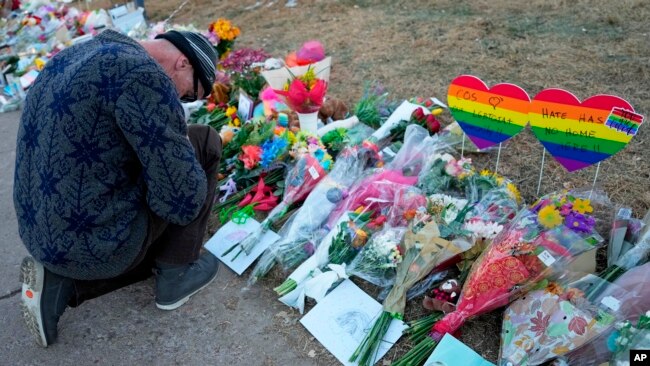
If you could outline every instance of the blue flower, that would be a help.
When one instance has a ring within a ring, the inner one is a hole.
[[[282,154],[288,145],[288,141],[284,139],[280,138],[275,138],[265,141],[262,145],[262,152],[260,164],[263,168],[266,168],[275,161],[278,156]]]

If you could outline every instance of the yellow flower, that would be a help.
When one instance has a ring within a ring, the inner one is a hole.
[[[518,202],[522,201],[521,200],[521,195],[518,189],[514,183],[509,182],[506,186],[507,189],[516,200]]]
[[[538,220],[541,225],[548,229],[554,228],[562,223],[563,219],[559,211],[555,207],[551,205],[547,205],[538,212]]]
[[[485,169],[480,172],[480,175],[484,177],[488,177],[492,175],[492,174],[489,170]]]
[[[297,140],[295,134],[291,131],[287,131],[287,137],[290,145],[294,145]]]
[[[593,212],[593,208],[590,204],[590,200],[588,199],[582,200],[584,199],[577,199],[573,202],[573,206],[572,209],[582,214],[590,213]]]
[[[504,178],[500,176],[496,176],[496,179],[497,185],[501,186],[504,182],[505,179]]]
[[[229,41],[233,40],[240,35],[240,29],[232,24],[232,22],[226,19],[220,18],[215,22],[211,25],[214,31],[221,40]]]
[[[236,113],[237,112],[237,108],[234,106],[229,106],[226,111],[225,113],[226,115],[227,116],[232,118]]]

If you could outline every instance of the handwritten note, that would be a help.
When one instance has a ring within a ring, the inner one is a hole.
[[[575,96],[569,92],[561,89],[545,89],[538,94],[532,99],[529,115],[532,130],[537,138],[554,158],[569,171],[575,171],[599,162],[615,154],[624,148],[630,141],[633,136],[627,119],[616,119],[621,116],[610,116],[613,111],[627,110],[630,114],[617,113],[634,118],[640,122],[643,120],[638,118],[631,105],[621,98],[609,95],[595,95],[582,102]]]

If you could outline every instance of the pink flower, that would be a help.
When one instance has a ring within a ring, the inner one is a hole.
[[[287,103],[292,109],[298,113],[309,113],[318,111],[320,108],[327,90],[327,83],[323,80],[320,79],[316,80],[312,88],[308,89],[304,82],[297,78],[291,82],[287,91],[279,90],[275,90],[276,93],[285,97]]]
[[[240,154],[239,159],[243,162],[246,169],[251,169],[255,168],[260,161],[261,160],[262,148],[258,146],[254,145],[245,145],[241,147],[243,152],[244,153]]]

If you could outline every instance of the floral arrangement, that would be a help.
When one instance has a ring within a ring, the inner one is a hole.
[[[230,52],[220,63],[221,68],[229,75],[232,82],[232,89],[236,91],[240,89],[244,91],[255,100],[259,97],[260,92],[266,83],[265,79],[260,73],[261,67],[266,59],[271,56],[262,49],[243,48]]]
[[[285,179],[284,195],[282,200],[269,214],[257,230],[251,233],[236,244],[222,254],[223,257],[239,246],[239,250],[233,259],[243,252],[248,255],[254,246],[259,242],[259,238],[270,229],[271,225],[284,217],[292,205],[305,199],[308,195],[326,175],[330,168],[331,157],[322,151],[325,150],[321,143],[314,136],[303,135],[293,146],[291,151],[298,152],[294,155],[295,163],[289,170]],[[312,141],[303,152],[302,147],[304,142],[301,139]],[[313,144],[320,147],[311,149]],[[322,157],[318,152],[323,152]],[[322,161],[328,164],[321,164]],[[316,143],[313,142],[315,138]]]
[[[310,67],[306,73],[302,75],[294,77],[286,83],[283,90],[273,90],[279,95],[284,98],[285,103],[294,111],[301,114],[305,114],[318,112],[323,103],[325,95],[327,91],[327,82],[317,77],[314,69]]]
[[[220,60],[225,59],[232,48],[235,40],[241,33],[240,29],[229,20],[224,18],[220,18],[208,26],[208,31],[204,34],[213,45],[219,56]]]
[[[588,275],[582,279],[568,283],[542,281],[548,284],[540,289],[532,291],[511,304],[505,311],[501,337],[500,365],[538,365],[567,353],[582,346],[599,335],[609,330],[619,316],[617,299],[611,298],[612,303],[606,301],[596,302],[588,295],[594,284],[603,281],[594,276]]]
[[[200,124],[209,125],[219,132],[223,126],[233,126],[238,127],[240,123],[237,113],[237,108],[234,106],[230,106],[226,104],[218,104],[210,102],[191,114],[188,120],[188,124]]]
[[[427,194],[432,194],[451,191],[455,189],[460,191],[461,183],[461,179],[474,173],[474,169],[470,158],[462,158],[458,159],[447,153],[442,154],[435,154],[426,165],[419,177],[417,186]]]
[[[383,123],[389,117],[396,107],[395,103],[388,99],[388,94],[380,84],[365,84],[363,95],[353,108],[353,114],[357,116],[361,122],[375,129],[380,127]]]
[[[468,318],[503,306],[527,291],[536,283],[562,268],[576,256],[602,242],[602,238],[594,231],[585,231],[581,225],[575,226],[571,220],[559,220],[551,210],[556,210],[561,219],[560,208],[566,207],[565,216],[579,214],[579,210],[585,212],[583,221],[587,223],[594,219],[585,213],[591,208],[589,200],[565,192],[546,196],[530,207],[520,211],[510,224],[507,230],[501,231],[473,265],[463,288],[456,310],[434,324],[428,337],[423,340],[395,364],[400,365],[419,364],[427,358],[444,334],[456,332]]]
[[[400,246],[400,250],[403,255],[402,261],[398,265],[396,271],[396,277],[392,288],[384,302],[382,312],[350,358],[350,361],[359,361],[359,365],[370,366],[375,355],[393,319],[402,319],[406,305],[406,296],[408,289],[430,273],[434,268],[469,248],[465,243],[449,241],[441,238],[436,222],[432,221],[415,234],[411,229],[407,229],[403,242]]]
[[[359,254],[352,262],[346,270],[348,276],[354,275],[378,286],[383,287],[387,286],[394,280],[396,268],[403,259],[403,253],[399,245],[403,237],[406,232],[406,228],[386,228],[374,234]]]
[[[404,120],[399,123],[391,129],[390,133],[393,140],[403,140],[406,127],[412,124],[415,124],[425,128],[431,134],[437,134],[442,126],[433,113],[425,114],[424,107],[417,108],[413,111],[409,120],[408,121]],[[442,111],[442,109],[435,109],[436,113],[441,114],[437,111]]]

